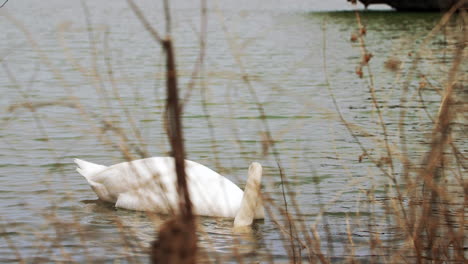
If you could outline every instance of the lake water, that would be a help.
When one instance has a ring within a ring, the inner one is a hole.
[[[318,216],[322,208],[333,238],[334,255],[345,258],[347,254],[347,218],[351,224],[356,255],[365,258],[370,254],[368,246],[359,246],[369,238],[368,224],[371,218],[382,214],[379,204],[367,204],[366,190],[373,189],[379,202],[389,181],[367,158],[358,161],[363,152],[337,116],[325,75],[327,71],[331,89],[342,112],[373,157],[377,158],[386,156],[382,131],[369,91],[369,73],[364,69],[364,78],[359,78],[355,71],[361,60],[360,44],[349,40],[359,29],[353,7],[344,0],[244,1],[219,0],[208,2],[205,62],[195,79],[191,77],[200,55],[201,17],[198,1],[176,1],[172,3],[173,33],[176,49],[181,95],[188,98],[184,107],[184,128],[187,158],[213,168],[243,187],[249,162],[256,160],[264,165],[263,191],[273,199],[272,214],[255,225],[255,242],[243,242],[247,256],[259,259],[286,261],[289,257],[284,235],[276,223],[287,226],[277,208],[284,208],[282,183],[277,162],[279,161],[289,185],[285,189],[290,211],[294,219],[303,220],[308,229],[317,222],[326,252],[324,220]],[[0,44],[0,82],[2,111],[0,132],[0,262],[16,262],[18,257],[33,263],[68,260],[105,262],[116,259],[129,262],[146,260],[146,248],[155,236],[154,223],[146,214],[116,209],[111,205],[100,203],[84,179],[75,170],[74,157],[106,165],[125,160],[118,148],[119,137],[110,130],[101,135],[105,120],[122,129],[131,142],[141,146],[152,156],[166,156],[169,150],[162,117],[165,100],[163,53],[124,1],[57,1],[9,1],[0,12],[1,39]],[[370,64],[391,147],[397,153],[400,146],[398,125],[403,82],[409,80],[406,126],[409,155],[418,160],[426,150],[432,124],[416,94],[423,75],[427,76],[429,85],[423,94],[429,114],[436,115],[441,98],[438,91],[450,67],[451,54],[439,52],[447,47],[445,35],[437,35],[426,45],[417,70],[410,75],[406,74],[424,38],[438,22],[442,15],[433,13],[397,13],[379,5],[380,9],[361,13],[362,22],[366,25],[366,47],[373,55]],[[230,220],[203,218],[199,222],[203,229],[199,243],[211,257],[222,262],[229,260],[240,236],[232,234]],[[137,1],[150,21],[161,34],[166,30],[160,1]],[[390,59],[398,59],[403,70],[396,74],[384,65]],[[264,144],[267,127],[271,133],[278,156]],[[14,104],[29,102],[45,104],[34,112]],[[453,138],[465,154],[467,149],[466,136]],[[80,104],[82,110],[65,106],[69,100]],[[384,230],[386,222],[375,221],[375,228]],[[392,239],[382,230],[381,239]],[[300,210],[294,210],[293,196]],[[189,90],[191,79],[195,80],[193,89]],[[141,135],[140,139],[132,127],[136,127]],[[111,79],[108,64],[113,68]],[[263,121],[260,105],[266,116]],[[396,161],[396,173],[401,169]],[[118,144],[107,144],[107,139]]]

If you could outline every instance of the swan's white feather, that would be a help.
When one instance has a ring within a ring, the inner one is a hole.
[[[177,201],[178,197],[176,187],[176,176],[173,157],[154,157],[121,163],[107,167],[76,159],[75,162],[79,165],[78,172],[86,178],[100,199],[114,203],[118,207],[132,210],[149,211],[164,213],[169,213],[178,208]],[[239,187],[226,178],[205,166],[192,161],[187,160],[185,165],[190,196],[195,214],[206,216],[228,217],[234,218],[239,211],[244,193]],[[259,205],[255,213],[255,218],[264,218],[263,206]]]
[[[81,160],[76,158],[74,161],[78,166],[77,171],[88,180],[93,180],[88,177],[90,177],[97,174],[101,171],[107,168],[108,167]]]

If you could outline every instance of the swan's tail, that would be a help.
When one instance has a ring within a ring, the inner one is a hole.
[[[88,179],[90,177],[102,171],[108,167],[105,166],[96,164],[82,160],[78,159],[74,159],[74,161],[78,166],[77,171],[83,176]]]

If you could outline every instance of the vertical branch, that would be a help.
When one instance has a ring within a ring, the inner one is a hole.
[[[179,102],[176,65],[174,48],[170,33],[171,31],[171,21],[169,1],[163,0],[164,8],[166,28],[166,38],[161,38],[158,33],[150,24],[136,4],[131,0],[126,0],[131,8],[145,28],[150,33],[154,40],[161,45],[166,56],[166,90],[167,94],[166,105],[166,115],[168,122],[168,135],[174,159],[176,175],[177,175],[177,190],[179,198],[179,215],[165,223],[159,231],[159,239],[152,244],[152,263],[196,263],[196,233],[195,220],[192,210],[192,204],[190,200],[185,171],[185,161],[184,140],[182,128],[181,114],[182,110]]]
[[[168,134],[174,159],[177,178],[177,188],[179,199],[179,216],[163,225],[160,231],[159,240],[154,245],[157,249],[153,257],[153,263],[195,263],[196,249],[196,233],[195,220],[192,211],[192,204],[190,200],[186,179],[185,166],[185,156],[183,135],[181,117],[181,108],[179,105],[177,83],[177,75],[174,50],[171,38],[169,36],[161,42],[166,55],[166,83],[167,93],[166,110],[168,121]]]
[[[166,78],[167,97],[166,106],[168,119],[169,139],[171,144],[172,152],[175,162],[175,167],[177,175],[177,186],[179,195],[180,215],[188,220],[193,219],[192,208],[188,191],[185,174],[185,155],[183,141],[183,136],[181,118],[181,108],[179,108],[177,82],[177,76],[174,51],[172,42],[170,38],[163,40],[162,44],[166,54]]]
[[[177,74],[174,49],[170,33],[171,21],[169,2],[165,0],[164,5],[166,24],[168,36],[162,40],[161,44],[166,55],[166,88],[167,94],[166,107],[168,122],[169,138],[174,159],[177,176],[177,186],[179,198],[180,213],[183,219],[189,222],[193,222],[192,206],[189,195],[186,181],[184,141],[182,128],[181,113],[181,107],[179,106],[179,102],[177,80]]]

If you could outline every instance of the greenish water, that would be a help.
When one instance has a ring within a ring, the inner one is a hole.
[[[16,252],[29,262],[69,260],[86,261],[86,255],[97,261],[146,259],[145,249],[154,238],[154,225],[146,214],[117,209],[94,200],[96,196],[76,170],[72,161],[75,157],[106,165],[122,162],[124,158],[115,146],[103,143],[97,135],[106,119],[124,130],[131,142],[140,144],[124,109],[128,109],[141,134],[143,147],[153,156],[166,156],[169,151],[163,122],[164,100],[164,59],[161,51],[124,2],[86,1],[95,45],[90,44],[84,9],[79,2],[37,1],[11,1],[0,13],[0,23],[4,37],[0,43],[2,109],[0,132],[0,262],[16,262]],[[383,210],[370,211],[364,191],[374,187],[377,200],[385,197],[384,186],[389,181],[367,160],[357,162],[362,151],[337,117],[324,73],[324,56],[330,85],[345,119],[357,126],[357,135],[376,157],[384,150],[381,128],[370,98],[368,72],[362,80],[354,73],[361,59],[359,44],[350,41],[350,36],[358,30],[355,14],[345,1],[307,1],[295,0],[275,6],[268,1],[209,2],[205,64],[184,108],[184,131],[186,139],[187,158],[217,170],[243,187],[248,164],[255,160],[265,165],[264,190],[279,207],[283,206],[282,186],[277,161],[263,143],[266,128],[258,107],[261,102],[289,186],[285,192],[294,194],[301,211],[292,210],[293,217],[311,225],[323,207],[327,207],[325,215],[332,234],[336,257],[346,257],[346,218],[350,217],[357,242],[369,238],[365,224],[373,214],[379,215]],[[432,125],[416,92],[423,73],[436,88],[444,80],[449,68],[450,54],[436,52],[444,47],[444,36],[438,36],[428,44],[414,75],[404,75],[424,38],[442,17],[431,13],[399,13],[386,10],[362,12],[361,18],[367,29],[366,47],[374,55],[370,63],[391,146],[399,147],[398,126],[402,83],[408,79],[410,92],[405,126],[408,139],[410,156],[417,158],[427,149],[428,134]],[[173,3],[173,29],[182,96],[188,94],[191,76],[199,55],[200,11],[196,4]],[[200,239],[200,245],[215,258],[228,261],[238,237],[231,232],[231,220],[200,218],[205,233]],[[271,217],[255,225],[255,242],[247,242],[246,253],[272,256],[283,261],[288,258],[283,236]],[[140,1],[146,15],[160,32],[164,32],[162,10],[158,1]],[[441,97],[432,86],[424,92],[425,105],[429,114],[436,115]],[[35,102],[55,102],[33,113],[23,107],[10,112],[7,107],[29,100]],[[78,109],[56,105],[68,96],[74,96],[88,113],[86,118]],[[403,68],[401,75],[390,71],[383,66],[389,58],[398,58]],[[369,247],[356,244],[355,254],[365,258],[369,255]],[[462,137],[453,139],[466,154],[466,144]],[[255,97],[243,79],[244,72],[248,75]],[[104,134],[116,143],[120,139],[110,131]],[[112,66],[114,80],[109,79],[107,59]],[[122,238],[119,226],[130,231],[126,239]],[[113,91],[113,82],[121,97],[120,103]],[[122,253],[125,246],[130,247],[130,256]],[[391,239],[391,234],[383,233],[382,239]],[[93,78],[94,67],[101,78]]]

